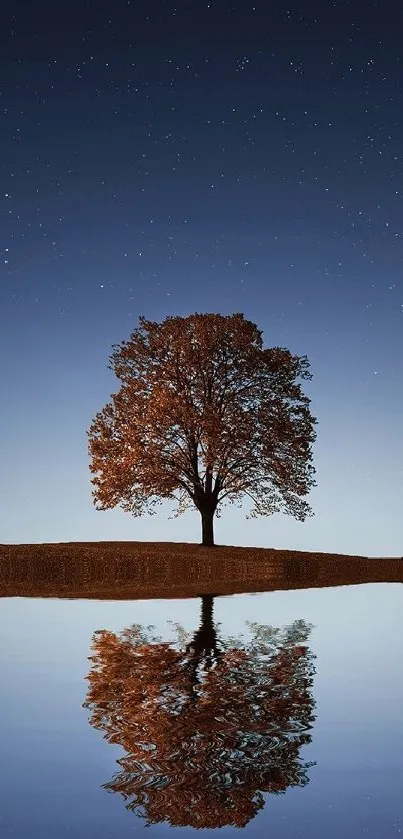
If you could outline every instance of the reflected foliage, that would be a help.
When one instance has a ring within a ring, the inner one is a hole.
[[[196,633],[190,639],[179,625],[172,626],[173,641],[165,641],[153,634],[153,627],[134,626],[118,635],[104,629],[94,634],[86,706],[90,710],[90,723],[102,732],[108,741],[123,747],[125,754],[118,761],[119,771],[104,788],[122,794],[128,808],[143,816],[148,823],[168,822],[172,825],[198,827],[245,826],[264,805],[264,793],[284,793],[288,787],[305,785],[308,781],[307,769],[312,765],[300,759],[300,748],[311,741],[314,704],[311,691],[314,671],[312,654],[307,645],[310,627],[301,620],[281,630],[252,623],[247,624],[245,635],[235,638],[219,638],[213,622],[213,597],[202,597],[201,623]]]

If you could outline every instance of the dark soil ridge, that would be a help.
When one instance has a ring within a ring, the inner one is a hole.
[[[203,594],[227,594],[326,587],[371,583],[403,582],[403,558],[372,558],[350,555],[248,547],[219,546],[208,548],[192,543],[136,542],[81,542],[20,545],[0,545],[0,597],[50,597],[55,598],[115,600],[182,598],[199,596]]]

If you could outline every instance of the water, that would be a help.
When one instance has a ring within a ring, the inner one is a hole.
[[[323,838],[368,836],[384,839],[403,833],[403,649],[403,586],[391,583],[177,600],[110,601],[10,598],[1,600],[1,689],[0,836],[18,839],[127,839],[146,826],[157,836],[178,831],[187,835],[197,827],[211,831],[218,827],[256,836]]]

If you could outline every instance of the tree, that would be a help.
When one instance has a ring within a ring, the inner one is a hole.
[[[284,511],[302,521],[312,512],[304,497],[314,485],[311,444],[316,438],[314,427],[317,421],[309,412],[310,399],[304,395],[298,379],[311,379],[307,357],[294,355],[285,348],[264,349],[261,330],[241,315],[195,314],[185,317],[169,317],[159,323],[140,318],[140,325],[125,342],[114,346],[109,365],[121,382],[120,389],[96,416],[88,432],[94,501],[100,510],[119,506],[136,516],[155,512],[155,505],[169,499],[178,501],[176,516],[193,506],[200,512],[202,523],[202,545],[214,546],[213,520],[224,500],[240,503],[246,495],[254,503],[248,517]]]
[[[128,809],[141,815],[150,823],[167,822],[174,826],[208,827],[245,826],[264,805],[263,793],[282,794],[290,787],[307,785],[309,764],[300,758],[300,749],[311,742],[310,732],[314,721],[312,692],[313,656],[306,643],[311,628],[301,620],[281,630],[249,623],[249,638],[218,639],[213,621],[213,598],[205,595],[202,599],[201,626],[189,642],[181,628],[176,626],[178,641],[170,644],[152,635],[152,627],[133,626],[119,635],[103,630],[94,634],[87,700],[83,705],[90,710],[90,724],[102,732],[107,742],[121,745],[126,753],[117,760],[119,770],[104,789],[121,794]]]

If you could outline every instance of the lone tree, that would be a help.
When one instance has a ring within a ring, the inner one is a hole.
[[[202,516],[202,545],[214,546],[213,519],[225,499],[241,504],[245,495],[254,502],[247,518],[283,511],[302,521],[313,512],[304,498],[315,484],[311,447],[316,437],[314,426],[317,421],[309,412],[310,399],[304,395],[298,379],[311,379],[307,357],[294,355],[286,348],[263,348],[262,332],[242,315],[195,314],[185,317],[168,317],[159,324],[140,317],[140,324],[127,341],[113,347],[109,365],[121,383],[120,389],[96,416],[88,432],[94,500],[99,510],[119,506],[136,516],[155,512],[155,505],[167,499],[178,501],[176,516],[194,505]]]

